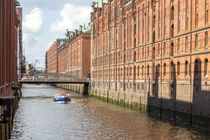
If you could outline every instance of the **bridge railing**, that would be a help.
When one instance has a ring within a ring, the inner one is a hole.
[[[75,81],[88,82],[88,80],[83,78],[79,78],[71,75],[63,74],[38,74],[40,75],[30,76],[24,77],[21,79],[19,80],[22,81]]]

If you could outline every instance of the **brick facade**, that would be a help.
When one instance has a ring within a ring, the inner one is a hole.
[[[48,50],[46,54],[47,59],[46,63],[47,61],[47,73],[57,73],[58,71],[58,63],[57,59],[58,61],[58,56],[56,55],[58,55],[57,51],[58,45],[61,40],[57,39],[51,46]]]
[[[15,0],[1,0],[0,3],[0,96],[12,96],[14,92],[12,91],[11,87],[18,84],[18,70],[17,65],[19,56],[18,45],[20,42],[18,34],[19,30],[19,21],[21,23],[20,18],[22,17],[18,17],[18,15],[16,11],[16,5],[14,1]],[[2,110],[0,108],[0,116]]]
[[[210,4],[206,1],[192,0],[158,0],[154,1],[148,0],[107,0],[102,2],[92,2],[93,11],[91,14],[91,77],[92,80],[91,89],[94,94],[118,100],[123,100],[129,104],[134,103],[145,105],[146,107],[151,106],[188,113],[201,116],[210,117],[210,72],[209,61],[210,57],[209,36],[210,29],[209,22],[210,22],[209,9]]]
[[[65,74],[66,72],[67,67],[66,66],[67,61],[66,57],[66,53],[67,51],[66,52],[67,48],[65,46],[65,40],[62,40],[59,44],[57,50],[58,55],[57,53],[58,57],[57,59],[58,63],[58,73],[62,73]]]
[[[90,39],[90,32],[89,28],[84,26],[80,26],[81,30],[75,30],[74,32],[70,31],[67,31],[66,36],[66,38],[55,42],[48,50],[46,54],[46,63],[47,71],[48,73],[53,72],[59,73],[68,74],[81,78],[82,78],[86,77],[89,72],[90,74]]]
[[[23,13],[19,12],[21,8],[16,9],[16,7],[21,5],[17,2],[19,1],[9,0],[0,0],[0,97],[15,97],[14,101],[10,103],[7,103],[11,106],[9,111],[7,106],[6,112],[11,112],[11,114],[14,114],[14,112],[17,106],[18,96],[17,92],[18,93],[16,89],[14,91],[14,88],[19,88],[18,78],[20,78],[21,74],[20,67],[20,63],[22,59],[22,39],[21,28],[22,23],[21,19]],[[0,112],[0,139],[8,139],[9,134],[12,126],[12,121],[13,115],[10,116],[6,118],[4,117],[7,113],[5,115],[5,103],[4,106],[1,99]],[[3,121],[5,118],[7,121]],[[2,125],[4,122],[4,126]]]

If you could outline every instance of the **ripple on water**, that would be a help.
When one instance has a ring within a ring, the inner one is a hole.
[[[64,90],[55,88],[47,85],[23,85],[23,97],[19,103],[19,107],[15,114],[12,136],[11,139],[18,140],[26,140],[30,139],[35,140],[78,140],[82,139],[89,140],[108,140],[110,139],[127,140],[189,140],[210,139],[209,135],[193,129],[189,129],[188,127],[175,126],[167,122],[152,118],[143,113],[131,110],[90,98],[73,98],[69,104],[58,104],[54,103],[52,98],[55,93],[68,92]],[[75,93],[69,93],[73,96],[77,96]]]

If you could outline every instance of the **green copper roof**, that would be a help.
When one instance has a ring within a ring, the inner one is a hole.
[[[83,25],[85,26],[80,26],[80,29],[79,30],[83,33],[84,33],[90,30],[90,26],[89,25],[87,26]]]
[[[94,8],[102,8],[102,2],[106,4],[108,3],[108,0],[95,0],[95,3]]]
[[[15,0],[15,4],[16,6],[20,6],[20,2],[17,0]]]

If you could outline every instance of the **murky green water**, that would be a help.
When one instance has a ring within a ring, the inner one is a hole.
[[[12,135],[12,139],[17,140],[71,140],[120,140],[200,140],[210,140],[210,136],[203,132],[184,127],[172,125],[168,122],[157,120],[159,119],[152,118],[145,114],[115,105],[111,104],[91,98],[78,97],[75,93],[69,93],[73,96],[75,96],[69,104],[58,104],[53,102],[53,94],[64,92],[62,89],[57,89],[47,85],[24,85],[22,90],[23,96],[19,103],[19,107],[15,115]]]

